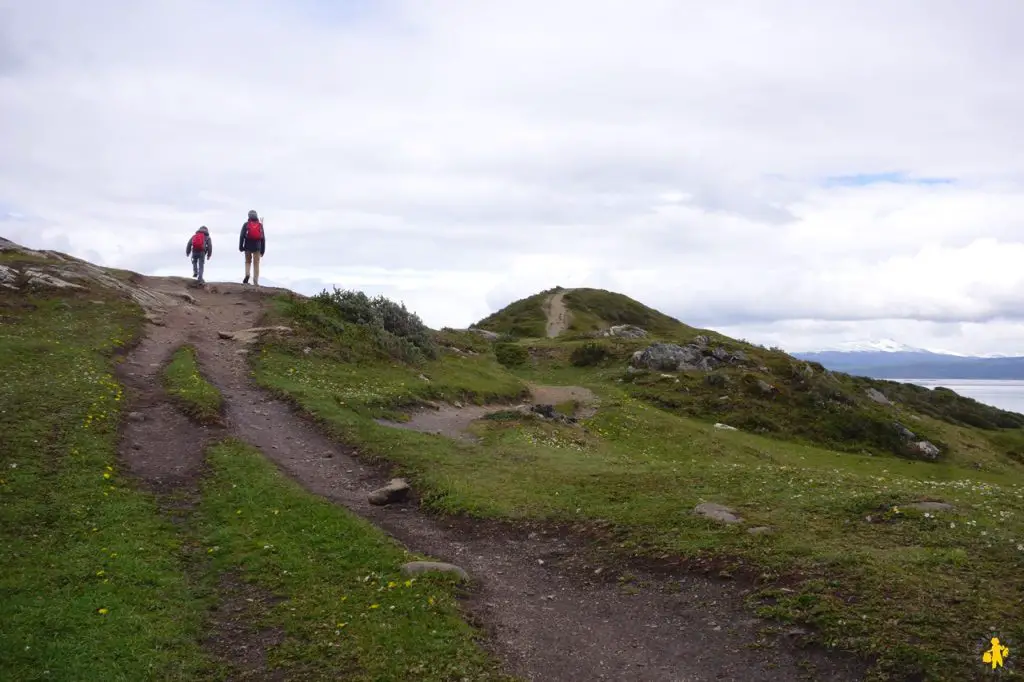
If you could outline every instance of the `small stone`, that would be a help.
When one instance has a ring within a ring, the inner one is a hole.
[[[713,428],[720,430],[734,431],[738,431],[738,428],[734,427],[721,423],[715,423]]]
[[[694,510],[697,514],[701,515],[707,518],[729,524],[740,523],[741,519],[735,515],[735,511],[728,507],[715,503],[703,503],[696,506]]]
[[[230,340],[234,338],[233,332],[218,331],[218,337],[221,339]]]
[[[132,412],[128,412],[126,416],[129,421],[137,422],[141,422],[146,419],[145,415],[140,412],[134,411]]]
[[[397,502],[403,501],[408,495],[410,488],[407,482],[401,478],[394,478],[387,485],[372,492],[368,497],[369,503],[377,506],[381,506]]]
[[[471,578],[468,573],[460,567],[450,563],[426,561],[413,561],[402,565],[401,570],[404,575],[411,576],[433,571],[454,574],[461,580],[467,581]]]
[[[922,511],[949,511],[954,509],[953,505],[944,502],[934,501],[922,501],[907,504],[902,506],[915,509]]]

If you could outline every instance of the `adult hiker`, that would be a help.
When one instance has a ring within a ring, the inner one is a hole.
[[[247,220],[243,225],[240,233],[239,246],[239,251],[245,253],[245,274],[242,284],[248,284],[250,276],[250,265],[252,268],[253,284],[258,287],[259,271],[259,262],[265,251],[265,236],[263,224],[255,210],[249,210]]]
[[[193,277],[197,279],[198,284],[204,284],[203,274],[204,270],[205,260],[212,257],[212,240],[209,234],[208,228],[204,225],[197,229],[186,245],[186,256],[191,256],[191,260],[193,269]]]

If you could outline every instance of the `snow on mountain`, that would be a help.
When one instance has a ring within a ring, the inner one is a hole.
[[[907,345],[889,338],[881,338],[883,339],[853,341],[840,343],[833,346],[819,349],[813,352],[881,353],[910,353],[935,354],[962,357],[968,357],[962,354],[945,350],[920,348]]]

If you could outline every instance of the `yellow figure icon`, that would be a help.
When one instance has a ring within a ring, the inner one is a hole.
[[[997,667],[1003,667],[1005,658],[1009,655],[1009,649],[1005,646],[1001,645],[998,638],[994,637],[991,640],[992,648],[984,652],[983,657],[983,662],[987,664],[990,663],[993,670]]]

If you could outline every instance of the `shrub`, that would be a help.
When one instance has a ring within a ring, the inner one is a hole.
[[[498,362],[504,366],[509,367],[515,367],[523,365],[527,361],[528,355],[526,349],[518,345],[510,343],[499,343],[495,345],[495,355]]]
[[[359,291],[340,290],[335,287],[332,292],[324,290],[306,301],[294,304],[293,315],[322,336],[335,337],[344,334],[345,323],[360,325],[373,330],[378,344],[388,355],[406,362],[418,362],[425,358],[432,359],[438,357],[438,348],[431,331],[415,313],[408,311],[404,305],[390,300],[383,296],[371,298]]]
[[[607,359],[610,355],[608,348],[602,344],[592,342],[588,342],[574,348],[570,355],[570,362],[575,366],[581,367],[590,366],[594,366]]]

